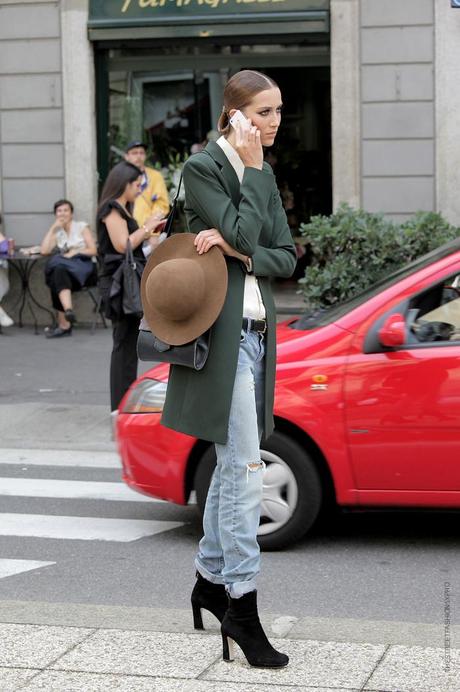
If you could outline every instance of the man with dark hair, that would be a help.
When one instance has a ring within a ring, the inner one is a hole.
[[[140,193],[136,200],[134,208],[134,217],[141,228],[148,219],[154,215],[161,218],[169,212],[169,199],[166,185],[160,172],[150,167],[145,166],[147,147],[142,141],[131,141],[126,148],[125,159],[139,168],[143,173]]]

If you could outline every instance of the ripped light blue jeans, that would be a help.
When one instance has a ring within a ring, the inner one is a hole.
[[[256,588],[256,577],[260,569],[260,551],[256,536],[259,524],[265,465],[260,459],[260,443],[263,426],[264,403],[265,339],[263,334],[242,330],[238,361],[230,412],[227,444],[216,444],[217,463],[208,492],[203,520],[204,536],[200,542],[195,564],[197,569],[204,578],[211,582],[225,585],[231,598],[238,598]]]

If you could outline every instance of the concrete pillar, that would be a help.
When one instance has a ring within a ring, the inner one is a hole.
[[[359,0],[331,0],[330,10],[331,14],[331,90],[332,112],[332,157],[333,179],[333,205],[334,209],[342,202],[347,202],[354,207],[359,207],[361,202],[361,163],[360,140],[361,124],[360,117],[360,41]]]
[[[91,45],[87,37],[88,0],[61,0],[62,46],[62,63],[65,165],[66,195],[75,205],[77,218],[88,222],[94,231],[94,220],[97,203],[97,160],[95,106],[95,83],[93,53]]]
[[[460,9],[451,8],[449,2],[439,2],[435,1],[435,92],[436,114],[436,208],[451,224],[460,225],[460,94],[458,76],[458,67],[460,63]]]

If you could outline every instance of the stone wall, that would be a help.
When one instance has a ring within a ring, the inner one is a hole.
[[[1,206],[5,234],[16,239],[17,245],[37,244],[51,223],[53,203],[65,194],[64,167],[64,142],[62,94],[61,29],[60,7],[58,2],[36,0],[32,3],[0,0],[0,162]]]

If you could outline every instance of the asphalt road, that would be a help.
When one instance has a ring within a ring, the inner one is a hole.
[[[30,464],[34,452],[24,454],[22,463],[0,464],[0,555],[3,560],[32,560],[51,564],[0,579],[1,599],[28,600],[176,608],[187,608],[193,577],[193,557],[202,531],[195,506],[182,507],[150,501],[139,495],[112,500],[114,485],[120,482],[120,470],[113,468],[72,466],[72,454],[64,466]],[[259,587],[263,606],[267,611],[298,616],[398,620],[431,623],[443,622],[444,583],[449,580],[453,586],[452,618],[456,623],[460,612],[457,587],[460,564],[457,515],[418,513],[350,514],[339,517],[332,526],[282,552],[263,554]],[[86,537],[99,529],[98,520],[117,520],[106,534],[95,539]],[[5,535],[5,531],[17,532],[17,521],[11,525],[11,517],[17,516],[21,525],[30,517],[24,536]],[[140,521],[147,536],[123,535],[124,524],[129,528]],[[40,532],[61,532],[61,539],[40,537]],[[92,453],[90,463],[99,464],[98,453]],[[47,517],[51,523],[42,526],[42,517]]]

